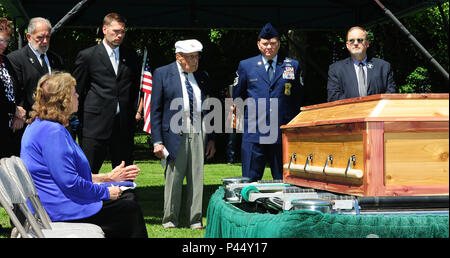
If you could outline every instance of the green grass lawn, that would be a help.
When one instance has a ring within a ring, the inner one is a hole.
[[[138,196],[139,202],[142,208],[147,228],[149,238],[201,238],[205,235],[205,230],[192,230],[187,228],[165,229],[161,225],[163,213],[164,189],[164,176],[162,167],[158,160],[139,160],[135,163],[140,167],[141,172],[136,181],[137,185],[136,192]],[[204,226],[207,224],[206,217],[208,204],[210,197],[222,183],[221,179],[227,177],[234,177],[241,176],[241,164],[235,164],[231,165],[227,164],[205,164],[204,175],[203,219]],[[0,238],[4,238],[9,237],[11,227],[9,218],[3,208],[0,208],[0,225],[3,227],[0,230]],[[111,170],[111,163],[105,162],[100,172],[107,172]],[[182,206],[180,223],[185,223],[185,207]],[[264,179],[271,179],[270,168],[266,168]],[[187,225],[181,224],[182,227]]]

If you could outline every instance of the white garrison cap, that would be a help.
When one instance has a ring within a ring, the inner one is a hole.
[[[187,40],[177,41],[175,44],[175,49],[176,47],[175,53],[179,53],[180,52],[185,53],[189,53],[198,52],[202,51],[203,46],[202,45],[199,41],[194,39],[189,39],[191,40]]]

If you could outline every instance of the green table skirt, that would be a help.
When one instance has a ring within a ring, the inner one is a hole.
[[[381,238],[449,238],[449,215],[360,215],[338,214],[325,214],[313,211],[296,210],[277,214],[245,212],[224,200],[225,189],[221,186],[211,197],[208,207],[207,216],[206,238],[363,238],[376,235]]]

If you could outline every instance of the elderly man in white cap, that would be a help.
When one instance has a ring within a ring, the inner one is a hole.
[[[164,228],[174,228],[180,226],[179,216],[182,197],[182,186],[185,176],[187,183],[187,212],[188,226],[192,229],[202,229],[203,166],[205,155],[208,160],[215,154],[215,146],[213,137],[204,133],[201,125],[203,116],[201,108],[203,102],[209,94],[209,81],[208,74],[203,71],[198,71],[199,55],[203,47],[199,41],[194,39],[190,40],[177,41],[175,44],[176,62],[157,68],[153,75],[153,84],[151,100],[151,116],[152,140],[154,148],[154,153],[158,158],[167,160],[165,170],[164,214],[162,223]]]

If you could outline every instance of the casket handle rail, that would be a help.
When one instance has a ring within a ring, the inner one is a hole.
[[[290,162],[284,165],[285,169],[292,171],[302,172],[306,174],[316,173],[320,173],[326,176],[340,176],[348,178],[356,178],[358,179],[363,177],[363,171],[358,169],[353,168],[356,164],[356,155],[350,156],[348,160],[346,168],[336,168],[332,167],[334,160],[334,155],[328,155],[326,159],[325,163],[323,167],[315,166],[312,165],[313,161],[313,154],[306,155],[306,159],[305,164],[296,164],[297,154],[293,153],[290,158]]]

